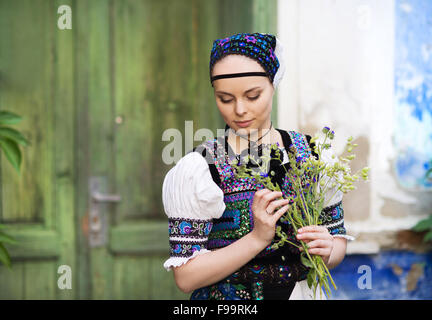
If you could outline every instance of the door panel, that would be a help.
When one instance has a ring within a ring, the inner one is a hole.
[[[69,299],[77,297],[74,290],[60,290],[57,285],[57,270],[60,265],[67,265],[76,271],[75,246],[74,195],[74,127],[73,76],[73,34],[69,32],[62,33],[56,26],[56,2],[41,0],[37,1],[0,1],[0,108],[17,113],[23,117],[23,121],[16,126],[30,141],[30,146],[23,149],[23,161],[20,175],[16,172],[3,156],[1,160],[1,190],[0,223],[7,225],[6,232],[18,240],[17,245],[6,245],[11,256],[13,265],[12,270],[0,265],[0,298],[15,299]],[[65,5],[71,2],[62,1]]]
[[[169,255],[167,218],[164,212],[161,195],[163,178],[172,165],[162,162],[162,151],[167,142],[162,141],[163,132],[170,128],[178,129],[185,138],[185,121],[193,121],[193,131],[206,127],[214,131],[225,126],[216,106],[208,74],[208,62],[212,40],[237,32],[248,32],[254,24],[250,15],[263,5],[262,1],[244,1],[155,0],[136,1],[94,0],[90,1],[0,0],[0,108],[16,112],[24,118],[19,128],[32,144],[23,150],[24,159],[21,176],[1,157],[1,190],[0,223],[8,225],[7,231],[19,241],[18,245],[8,246],[13,262],[12,271],[0,265],[0,299],[184,299],[190,296],[178,291],[171,272],[167,273],[162,264]],[[90,183],[93,178],[101,179],[100,192],[121,197],[120,202],[98,203],[100,220],[95,220],[94,201]],[[72,30],[57,29],[58,7],[65,4],[72,8]],[[72,271],[72,290],[60,290],[57,285],[59,265],[69,265]],[[90,240],[95,234],[106,235],[106,241],[98,246],[90,246]],[[183,154],[202,141],[185,146],[182,140]],[[236,11],[235,19],[226,19]]]

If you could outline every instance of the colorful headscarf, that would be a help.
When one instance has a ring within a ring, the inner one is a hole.
[[[259,33],[239,33],[223,39],[216,39],[213,43],[210,58],[210,80],[213,87],[213,81],[217,79],[248,76],[268,76],[275,89],[284,75],[285,67],[283,61],[283,47],[280,41],[274,35]],[[265,72],[248,72],[229,74],[218,75],[211,77],[212,70],[217,61],[229,54],[238,54],[247,56],[255,60],[264,68]]]

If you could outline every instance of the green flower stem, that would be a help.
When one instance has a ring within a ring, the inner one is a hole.
[[[339,159],[334,163],[327,163],[321,160],[324,149],[331,149],[331,143],[327,144],[328,139],[332,140],[334,136],[326,126],[322,131],[325,135],[322,143],[317,142],[314,148],[319,158],[308,158],[306,162],[298,162],[290,148],[288,151],[288,162],[291,167],[289,171],[284,165],[285,177],[291,181],[293,196],[282,194],[281,199],[289,199],[292,204],[282,217],[281,221],[290,223],[295,234],[298,234],[298,229],[306,226],[322,224],[321,217],[322,211],[334,198],[339,191],[346,192],[353,189],[352,182],[356,181],[356,175],[351,176],[349,168],[342,164]],[[303,251],[301,259],[310,270],[308,276],[308,285],[314,289],[314,299],[316,295],[316,289],[320,286],[320,296],[325,292],[329,297],[331,293],[330,283],[337,289],[330,272],[321,255],[310,254],[307,244],[303,241],[295,243],[289,240],[288,235],[279,228],[276,232],[277,238],[273,241],[276,247],[283,246],[285,242]],[[277,160],[282,163],[280,150],[274,144],[270,148],[277,151],[275,158],[265,148],[261,163],[255,161],[258,165],[253,169],[248,169],[243,166],[238,172],[240,178],[251,174],[256,182],[273,191],[281,191],[282,187],[277,183],[273,183],[271,179],[271,168],[268,164],[273,160]],[[337,190],[326,199],[326,195],[335,189]],[[343,178],[339,179],[340,172],[344,173]],[[303,186],[302,182],[307,182],[310,186]],[[367,175],[364,168],[361,176]],[[327,182],[323,182],[324,177],[328,177]],[[252,156],[248,159],[255,160]],[[342,161],[346,161],[343,157]]]
[[[301,203],[304,211],[307,216],[308,219],[308,223],[311,224],[312,220],[311,222],[309,218],[309,213],[307,209],[306,209],[304,205],[303,200],[304,199],[300,198]],[[296,187],[295,190],[296,191],[297,197],[301,197],[298,190],[297,189]],[[300,192],[304,192],[302,190],[301,184],[301,180],[299,184],[300,185],[298,185],[300,189]],[[296,177],[296,182],[298,182],[299,178],[300,177]]]
[[[284,239],[283,241],[284,241],[298,248],[300,248],[300,246],[296,244],[295,244],[292,242],[288,240]]]
[[[320,276],[322,275],[321,271],[318,267],[313,259],[310,255],[307,249],[307,248],[306,244],[302,241],[300,241],[305,252],[312,264],[314,269],[318,272]]]
[[[325,144],[326,140],[328,136],[328,132],[327,132],[323,142],[322,144],[317,144],[322,147],[321,148],[319,151],[321,152],[319,154],[321,155],[322,154],[322,150]]]
[[[323,260],[323,265],[327,274],[330,279],[332,284],[333,284],[334,288],[337,289],[337,287],[334,282],[332,276],[331,278],[331,274],[328,268],[324,262]]]
[[[337,189],[326,203],[323,207],[324,209],[328,204],[329,203],[330,203],[333,198],[341,188],[341,187],[340,185]]]

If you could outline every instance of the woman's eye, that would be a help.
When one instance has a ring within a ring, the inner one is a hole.
[[[257,95],[259,96],[251,97],[247,97],[251,100],[255,100],[259,98],[261,96]]]
[[[222,103],[228,103],[232,101],[232,100],[233,99],[229,100],[220,99]]]

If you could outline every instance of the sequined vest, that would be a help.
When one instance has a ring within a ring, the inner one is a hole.
[[[253,181],[252,177],[238,178],[234,176],[233,167],[229,164],[235,156],[224,135],[205,142],[200,146],[201,150],[205,149],[204,155],[209,165],[214,182],[220,187],[224,194],[224,201],[226,208],[221,217],[212,221],[213,225],[209,235],[207,247],[211,250],[227,246],[241,238],[252,230],[254,225],[252,207],[254,193],[265,186]],[[298,248],[287,244],[278,248],[274,248],[274,240],[250,262],[224,281],[231,281],[236,280],[241,283],[247,283],[281,285],[306,278],[307,269],[300,263]],[[277,129],[281,134],[287,153],[290,146],[294,146],[297,159],[301,160],[314,154],[312,147],[309,143],[310,137],[295,131],[288,131]],[[277,159],[277,163],[270,163],[270,170],[274,170],[275,174],[272,180],[278,183],[284,195],[295,195],[291,182],[285,175],[285,169],[289,171],[289,163],[281,164]],[[292,228],[288,222],[280,222],[277,223],[282,229],[289,237],[289,241],[297,242]],[[253,290],[256,296],[260,294],[260,290]],[[259,148],[258,155],[262,154],[261,148]]]

